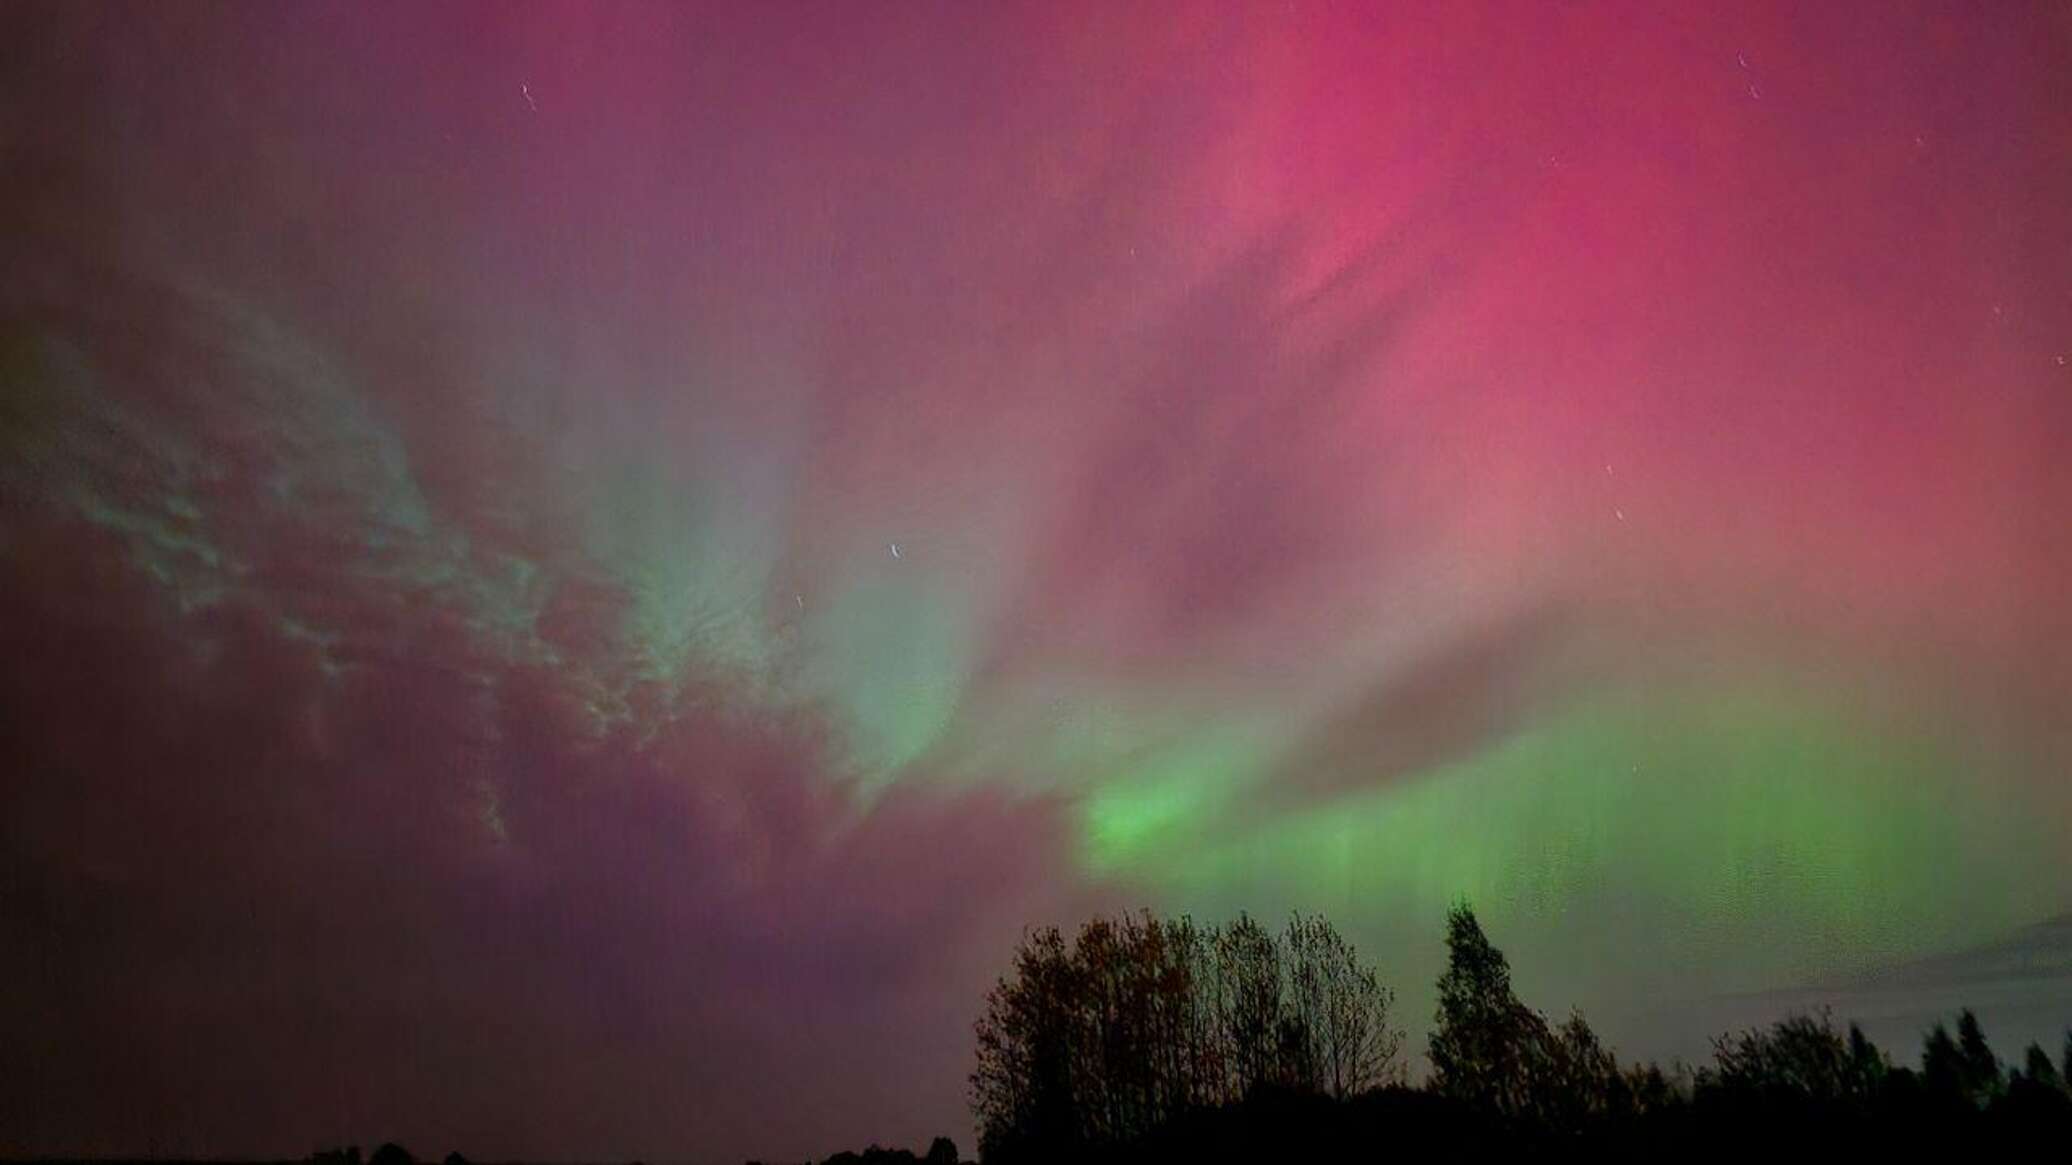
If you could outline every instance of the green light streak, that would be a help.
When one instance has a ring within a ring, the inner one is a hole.
[[[1875,722],[1805,697],[1739,691],[1593,705],[1547,721],[1469,760],[1304,811],[1269,818],[1230,808],[1229,774],[1205,767],[1197,791],[1172,774],[1153,775],[1135,792],[1107,788],[1094,796],[1085,838],[1092,869],[1143,878],[1180,901],[1269,910],[1268,903],[1303,903],[1386,929],[1436,917],[1462,896],[1523,942],[1574,948],[1573,935],[1644,927],[1660,934],[1664,976],[1729,968],[1722,985],[1735,988],[1979,940],[2047,914],[2057,903],[2036,870],[2062,864],[2057,824],[2019,804],[1979,797],[1964,757],[1926,733]]]
[[[1228,728],[1197,735],[1178,744],[1144,750],[1135,761],[1117,770],[1121,775],[1097,785],[1083,803],[1083,861],[1092,872],[1105,875],[1125,870],[1138,855],[1168,847],[1183,848],[1226,813],[1260,768],[1269,753],[1265,738],[1260,732]]]

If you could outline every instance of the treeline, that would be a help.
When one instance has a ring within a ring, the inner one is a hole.
[[[1897,1064],[1853,1025],[1839,1030],[1825,1014],[1791,1016],[1769,1027],[1718,1037],[1709,1066],[1623,1064],[1577,1012],[1557,1024],[1516,998],[1507,961],[1464,905],[1447,917],[1447,956],[1422,1084],[1412,1088],[1389,992],[1327,921],[1299,916],[1277,933],[1244,916],[1222,928],[1143,915],[1091,921],[1069,943],[1054,927],[1027,936],[977,1024],[977,1065],[969,1083],[982,1160],[992,1163],[1074,1160],[1311,1160],[1389,1148],[1439,1151],[1552,1150],[1584,1143],[1621,1157],[1780,1144],[1899,1148],[2025,1142],[2043,1134],[2060,1146],[2072,1129],[2072,1031],[2059,1061],[2036,1045],[2013,1067],[2000,1063],[1971,1011],[1927,1033],[1918,1068]]]
[[[1278,934],[1245,917],[1223,928],[1142,915],[1090,921],[1070,945],[1054,927],[1028,936],[1016,953],[1013,973],[988,995],[985,1017],[977,1024],[977,1067],[970,1081],[984,1160],[1005,1159],[1026,1151],[1057,1152],[1133,1142],[1181,1114],[1234,1102],[1267,1088],[1345,1098],[1390,1081],[1397,1065],[1402,1034],[1389,1023],[1392,997],[1344,939],[1321,918],[1295,918]]]
[[[341,1148],[319,1149],[308,1158],[309,1165],[361,1165],[361,1153],[358,1144]],[[376,1149],[368,1160],[368,1165],[419,1165],[416,1157],[408,1150],[395,1142],[386,1142]],[[456,1150],[444,1157],[444,1165],[470,1165],[467,1159]]]
[[[860,1152],[842,1151],[824,1159],[820,1165],[962,1165],[954,1142],[945,1137],[935,1137],[925,1155],[919,1155],[908,1149],[889,1149],[874,1145]],[[747,1165],[764,1165],[759,1161],[750,1161]]]

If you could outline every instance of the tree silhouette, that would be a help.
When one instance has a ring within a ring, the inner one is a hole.
[[[2032,1043],[2026,1048],[2023,1065],[2008,1071],[2004,1089],[1989,1115],[2000,1118],[2010,1127],[2032,1137],[2072,1125],[2072,1097],[2056,1064],[2040,1044]]]
[[[1342,1099],[1395,1080],[1402,1035],[1387,1023],[1394,994],[1381,985],[1373,969],[1359,963],[1355,949],[1321,916],[1297,917],[1290,921],[1284,936],[1293,1008],[1303,1038],[1297,1082],[1300,1088]]]
[[[1946,1026],[1938,1021],[1924,1040],[1922,1075],[1925,1088],[1931,1099],[1939,1104],[1969,1108],[1978,1108],[1990,1104],[2004,1092],[2006,1084],[2001,1065],[1986,1040],[1975,1014],[1968,1007],[1960,1013],[1957,1035],[1953,1038]]]
[[[1891,1068],[1889,1057],[1866,1037],[1859,1025],[1852,1022],[1848,1030],[1848,1071],[1855,1091],[1861,1094],[1874,1094],[1882,1088]]]
[[[1623,1077],[1629,1111],[1636,1116],[1668,1111],[1681,1105],[1685,1099],[1683,1087],[1656,1063],[1632,1066],[1623,1073]]]
[[[1016,1160],[1027,1150],[1069,1151],[1079,1140],[1072,1074],[1079,990],[1076,968],[1057,928],[1046,928],[1026,937],[1016,952],[1013,976],[1000,982],[988,996],[986,1014],[977,1027],[977,1066],[971,1078],[972,1105],[980,1127],[981,1153],[988,1160]]]
[[[1230,1088],[1239,1097],[1279,1082],[1284,1034],[1281,1029],[1281,985],[1276,945],[1272,935],[1247,915],[1243,915],[1217,935],[1214,945],[1214,966],[1219,989],[1216,993],[1218,1019],[1231,1075]]]
[[[2031,1043],[2026,1050],[2023,1074],[2029,1080],[2048,1088],[2063,1089],[2063,1076],[2040,1044]]]
[[[1392,997],[1344,939],[1322,919],[1297,916],[1278,937],[1245,914],[1223,927],[1198,928],[1190,919],[1162,920],[1146,915],[1090,919],[1069,946],[1054,928],[1028,934],[1016,954],[1012,975],[994,986],[977,1027],[977,1066],[971,1078],[971,1098],[985,1160],[1054,1159],[1132,1142],[1180,1115],[1269,1091],[1348,1098],[1394,1077],[1401,1036],[1388,1022]]]
[[[1400,1155],[1487,1156],[1503,1150],[1529,1156],[1580,1143],[1622,1159],[1771,1149],[1980,1154],[1988,1148],[2039,1142],[2072,1129],[2072,1079],[2039,1044],[2029,1046],[2018,1069],[2001,1065],[1972,1011],[1925,1032],[1919,1071],[1895,1065],[1854,1023],[1840,1030],[1826,1010],[1715,1038],[1711,1064],[1695,1070],[1622,1064],[1579,1012],[1556,1026],[1515,996],[1509,963],[1465,904],[1449,912],[1427,1083],[1416,1090],[1402,1084],[1388,991],[1324,919],[1297,915],[1278,933],[1243,915],[1220,927],[1142,915],[1091,919],[1069,943],[1055,928],[1028,933],[977,1024],[978,1064],[970,1083],[984,1161],[1359,1160],[1384,1143]],[[877,1150],[843,1162],[910,1161],[912,1154]],[[931,1147],[929,1165],[949,1165],[955,1146]]]
[[[1986,1040],[1974,1012],[1967,1007],[1960,1014],[1958,1030],[1959,1069],[1961,1086],[1966,1096],[1976,1103],[1985,1103],[2001,1094],[2005,1083],[2001,1065]]]
[[[1700,1096],[1740,1111],[1761,1110],[1806,1115],[1817,1111],[1867,1113],[1880,1092],[1887,1066],[1883,1056],[1853,1024],[1846,1037],[1834,1028],[1830,1014],[1825,1011],[1788,1016],[1765,1030],[1751,1030],[1715,1039],[1715,1066],[1700,1075]]]
[[[1937,1022],[1924,1038],[1921,1074],[1923,1088],[1933,1100],[1945,1104],[1968,1100],[1964,1087],[1964,1066],[1957,1044],[1943,1023]]]
[[[1441,1095],[1510,1116],[1528,1115],[1533,1107],[1535,1084],[1547,1055],[1549,1035],[1544,1018],[1521,1003],[1512,991],[1508,961],[1484,934],[1470,907],[1461,904],[1448,913],[1447,926],[1448,966],[1438,983],[1439,999],[1435,1027],[1429,1038],[1428,1054],[1434,1070],[1433,1085]]]
[[[1546,1072],[1535,1088],[1535,1106],[1541,1118],[1557,1129],[1576,1132],[1599,1121],[1633,1112],[1632,1091],[1614,1053],[1604,1046],[1580,1012],[1574,1012],[1547,1043]]]

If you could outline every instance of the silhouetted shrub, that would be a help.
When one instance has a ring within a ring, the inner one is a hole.
[[[1817,1015],[1792,1015],[1765,1029],[1715,1039],[1715,1067],[1699,1072],[1697,1092],[1698,1101],[1730,1107],[1742,1115],[1766,1109],[1773,1115],[1870,1111],[1888,1066],[1881,1055],[1853,1024],[1846,1038],[1835,1029],[1825,1010]]]

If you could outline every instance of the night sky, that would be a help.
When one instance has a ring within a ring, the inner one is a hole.
[[[1211,918],[1324,911],[1381,967],[1416,1038],[1429,1017],[1445,907],[1465,895],[1513,959],[1525,998],[1559,1016],[1574,1002],[1627,1054],[1701,1055],[1703,1002],[1833,981],[1985,944],[2072,908],[2072,6],[1330,3],[859,3],[678,6],[7,4],[0,24],[0,1153],[284,1154],[396,1138],[424,1155],[713,1162],[969,1136],[970,1025],[1023,928],[1135,905]]]

